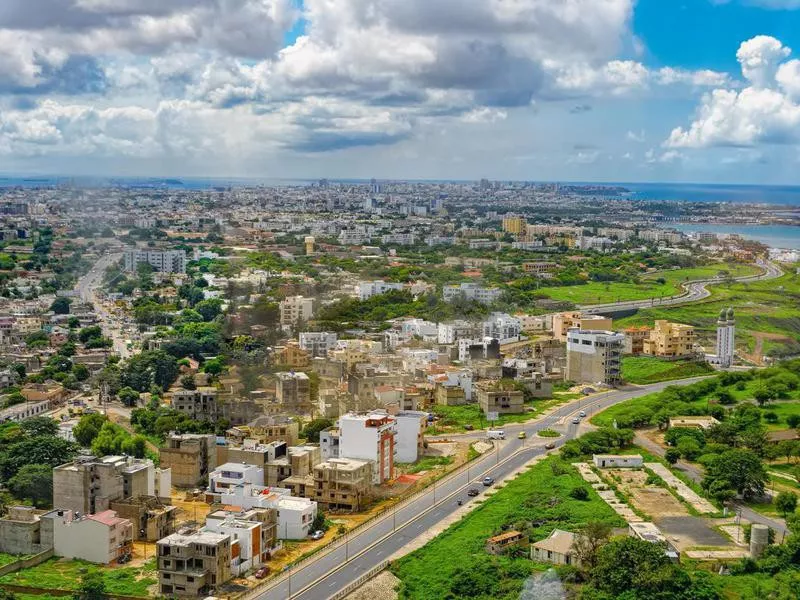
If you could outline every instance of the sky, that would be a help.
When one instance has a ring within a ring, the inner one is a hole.
[[[800,0],[1,0],[0,15],[0,173],[127,176],[296,178],[460,179],[800,184]]]

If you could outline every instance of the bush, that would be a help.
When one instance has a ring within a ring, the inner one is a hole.
[[[583,501],[587,501],[589,498],[589,494],[588,490],[584,487],[575,487],[570,493],[570,497],[577,500]]]

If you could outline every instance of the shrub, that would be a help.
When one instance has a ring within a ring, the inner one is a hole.
[[[583,501],[587,501],[589,498],[589,494],[588,490],[584,487],[577,487],[570,491],[570,497],[577,500]]]

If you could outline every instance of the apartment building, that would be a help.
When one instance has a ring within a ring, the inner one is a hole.
[[[156,470],[152,461],[148,459],[141,460],[123,456],[109,456],[99,459],[87,457],[53,468],[53,504],[80,514],[91,514],[108,510],[112,501],[135,496],[155,494]]]
[[[272,462],[287,455],[287,450],[288,444],[283,441],[275,441],[267,443],[260,443],[256,439],[246,438],[241,445],[226,445],[217,447],[217,460],[218,464],[233,463],[252,465],[264,469],[268,463]]]
[[[617,384],[621,381],[621,358],[625,344],[625,338],[623,334],[610,331],[598,331],[574,329],[568,331],[566,379],[574,382]]]
[[[508,214],[503,217],[502,226],[504,232],[519,236],[524,234],[526,229],[526,221],[524,217]]]
[[[299,334],[299,344],[300,348],[309,353],[313,357],[323,357],[327,355],[328,350],[334,348],[338,340],[338,335],[334,332],[304,332]]]
[[[479,328],[476,324],[460,320],[447,323],[439,323],[437,329],[438,344],[455,344],[459,339],[466,338],[473,338],[477,336],[479,332]]]
[[[185,251],[181,250],[171,250],[163,251],[132,248],[124,250],[124,270],[130,272],[135,272],[139,264],[143,263],[151,265],[155,271],[165,273],[185,273],[187,260]]]
[[[305,322],[313,318],[314,312],[314,299],[299,295],[286,298],[279,303],[280,321],[281,325],[294,325],[301,321]]]
[[[570,329],[589,330],[611,330],[612,326],[612,319],[599,315],[584,315],[580,312],[566,312],[553,315],[553,334],[554,338],[562,342],[567,342],[567,333]]]
[[[216,388],[203,386],[193,390],[184,389],[171,392],[170,396],[172,408],[190,417],[191,419],[199,421],[215,421],[221,416],[221,412],[217,399],[217,392]]]
[[[299,422],[287,415],[262,415],[251,421],[246,425],[235,427],[228,431],[228,436],[242,443],[246,437],[255,440],[259,443],[266,444],[275,441],[282,441],[289,445],[296,444],[299,438]]]
[[[693,354],[696,340],[695,330],[693,326],[660,320],[656,320],[648,339],[643,340],[643,354],[648,355],[669,358],[685,356]]]
[[[490,413],[507,414],[516,414],[524,412],[524,393],[510,383],[497,380],[486,380],[477,382],[475,386],[477,393],[478,404],[485,415]]]
[[[522,331],[520,321],[516,318],[504,313],[493,313],[482,323],[483,337],[497,339],[501,341],[517,339]]]
[[[316,445],[289,446],[285,455],[267,463],[264,467],[265,475],[265,485],[270,486],[281,486],[291,488],[295,494],[301,496],[305,485],[309,482],[307,478],[312,472],[313,466],[321,461],[321,454],[320,447]]]
[[[231,575],[236,576],[246,574],[249,570],[258,568],[270,559],[273,553],[281,547],[278,542],[277,529],[277,516],[275,509],[258,508],[244,511],[218,510],[207,515],[205,530],[218,534],[227,535],[231,538]]]
[[[244,463],[235,463],[229,462],[219,466],[209,474],[209,491],[213,494],[222,492],[243,483],[248,483],[260,486],[264,486],[264,471],[262,467]]]
[[[167,438],[165,446],[159,450],[160,462],[162,467],[171,469],[173,485],[177,487],[192,488],[199,484],[203,486],[209,473],[216,465],[216,439],[214,435],[208,434],[172,434]]]
[[[498,288],[487,288],[474,283],[463,283],[459,285],[447,285],[443,287],[443,298],[445,302],[451,302],[457,298],[462,297],[468,300],[486,304],[490,304],[498,300],[503,291]]]
[[[46,551],[53,547],[52,532],[42,531],[42,525],[41,516],[47,512],[39,510],[26,506],[9,506],[5,515],[0,518],[0,552],[8,554],[21,555],[31,555]]]
[[[159,577],[159,595],[169,596],[203,597],[231,578],[232,542],[231,535],[202,530],[197,532],[187,534],[175,533],[163,538],[157,542],[157,550]]]
[[[353,512],[361,510],[366,504],[370,497],[373,478],[373,463],[369,461],[343,458],[332,458],[313,466],[313,486],[306,495],[317,502],[320,507],[326,510],[343,510]]]
[[[310,381],[309,376],[302,372],[279,372],[275,374],[276,380],[276,398],[279,404],[287,410],[296,413],[305,413],[311,411]]]
[[[92,515],[78,514],[70,510],[62,509],[55,509],[41,516],[43,530],[52,532],[54,554],[59,557],[84,560],[93,563],[107,565],[117,562],[120,558],[128,556],[132,553],[133,525],[128,519],[121,518],[112,510],[105,510]]]
[[[623,330],[625,337],[625,353],[637,355],[644,353],[644,347],[645,341],[650,339],[651,328],[644,326],[638,327],[628,327]]]
[[[129,520],[133,525],[133,535],[136,540],[154,542],[175,532],[175,519],[178,508],[172,505],[165,504],[156,496],[139,496],[134,498],[112,501],[111,508],[121,518]]]
[[[304,540],[312,531],[312,526],[317,515],[317,503],[311,499],[293,496],[290,489],[284,488],[259,486],[248,483],[241,483],[216,495],[213,500],[227,506],[239,507],[244,510],[257,509],[271,509],[276,511],[277,519],[277,538],[282,539]]]
[[[365,414],[349,413],[340,417],[339,422],[340,435],[339,456],[345,458],[367,460],[376,464],[373,473],[373,483],[377,485],[394,478],[395,447],[397,431],[395,419],[384,412],[373,412]]]
[[[537,276],[543,276],[551,274],[558,270],[560,267],[559,263],[548,261],[537,261],[533,262],[526,262],[522,264],[523,272]]]
[[[402,463],[412,463],[417,461],[422,455],[424,451],[424,435],[427,425],[427,413],[419,411],[401,411],[391,415],[395,419],[396,435],[396,443],[395,460]]]
[[[396,283],[379,280],[364,282],[359,282],[357,286],[358,298],[363,301],[368,299],[376,295],[380,295],[393,290],[401,291],[405,288],[403,283]]]

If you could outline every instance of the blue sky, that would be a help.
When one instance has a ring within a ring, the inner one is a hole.
[[[301,177],[343,177],[727,182],[799,184],[800,176],[800,0],[293,0],[13,0],[3,0],[0,16],[0,42],[6,50],[0,61],[0,172],[110,175]]]

